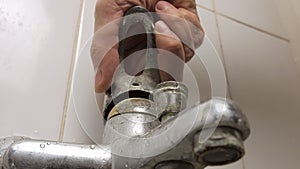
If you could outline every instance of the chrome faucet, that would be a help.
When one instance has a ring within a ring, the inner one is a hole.
[[[221,98],[214,98],[201,104],[197,104],[190,108],[186,108],[188,89],[182,82],[174,81],[161,82],[157,62],[157,50],[155,44],[153,17],[147,13],[147,10],[141,7],[134,7],[126,12],[126,16],[122,21],[119,34],[120,38],[119,51],[121,65],[117,71],[111,87],[107,94],[107,104],[103,115],[106,121],[106,133],[103,145],[85,145],[62,143],[50,141],[35,140],[21,137],[11,137],[0,140],[0,169],[34,169],[39,168],[58,169],[62,168],[69,169],[152,169],[202,169],[208,166],[229,164],[242,158],[245,153],[243,142],[250,134],[249,122],[238,106],[229,99]],[[131,26],[137,23],[142,24],[147,34],[147,44],[145,69],[139,76],[132,76],[127,74],[122,63],[124,59],[124,39]]]

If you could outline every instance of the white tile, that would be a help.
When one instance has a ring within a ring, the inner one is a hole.
[[[64,134],[63,141],[67,142],[88,143],[94,142],[97,143],[101,143],[102,133],[103,135],[104,124],[103,126],[104,121],[102,117],[102,112],[103,94],[96,95],[94,88],[94,72],[93,65],[89,56],[90,48],[91,47],[87,47],[79,56],[77,61],[76,68],[74,75],[72,90],[72,95],[71,95],[67,114],[66,115],[66,124],[64,130]]]
[[[208,71],[214,71],[214,67],[209,67],[209,65],[205,65],[204,60],[211,60],[209,58],[218,58],[223,64],[223,57],[222,59],[221,49],[216,21],[215,15],[214,13],[201,8],[197,8],[200,21],[204,29],[205,33],[205,38],[203,44],[196,50],[196,54],[192,60],[188,64],[192,71],[195,76],[198,86],[200,94],[201,100],[209,100],[212,96],[212,91],[213,83],[215,83],[214,78],[219,78],[221,77],[212,76],[211,72],[209,73]],[[226,93],[224,94],[215,94],[215,96],[228,97],[228,90],[224,89]],[[189,78],[191,76],[188,74],[184,74]]]
[[[298,70],[300,75],[300,50],[299,45],[300,47],[300,34],[299,29],[300,31],[300,1],[296,0],[287,1],[275,0],[275,2],[278,8],[279,12],[280,18],[282,21],[284,26],[287,31],[291,45],[292,51],[294,58],[295,61],[298,65]]]
[[[88,1],[84,1],[83,18],[82,25],[81,36],[79,49],[80,51],[84,48],[86,43],[93,37],[94,29],[94,11],[95,5],[97,0],[90,0]]]
[[[245,161],[246,169],[259,168],[270,169],[293,168],[298,168],[298,164],[300,153],[299,141],[300,143],[299,126],[300,115],[299,111],[300,107],[299,101],[300,97],[300,81],[295,64],[292,60],[289,43],[283,41],[236,23],[224,18],[220,17],[220,24],[225,54],[225,58],[233,99],[240,104],[242,109],[244,110],[250,121],[252,133],[246,143],[246,154]]]
[[[200,20],[201,23],[204,29],[206,38],[212,43],[213,47],[217,50],[216,52],[220,55],[221,55],[221,51],[219,39],[218,32],[215,15],[214,13],[200,8],[197,9]]]
[[[64,131],[63,142],[82,143],[86,143],[86,144],[90,143],[94,143],[93,142],[88,135],[84,129],[81,125],[80,121],[78,118],[75,107],[74,108],[73,95],[71,95],[71,99],[69,105],[69,107],[66,120],[66,125]],[[88,113],[87,111],[86,113]]]
[[[86,110],[85,114],[77,114],[82,112],[76,109],[74,105],[73,94],[71,94],[68,111],[66,118],[66,123],[64,131],[63,141],[66,142],[88,143],[92,143],[94,139],[90,137],[92,130],[96,131],[101,128],[98,128],[96,124],[92,124],[89,119],[94,119],[100,117],[100,113],[94,117],[92,113],[95,109],[86,105],[83,105]],[[88,1],[84,1],[82,27],[80,31],[79,44],[79,52],[77,58],[80,61],[76,62],[80,65],[84,64],[88,64],[89,60],[85,60],[83,55],[89,56],[89,47],[94,31],[94,11],[96,0],[90,0]],[[82,69],[78,71],[82,70],[88,84],[84,85],[83,90],[93,91],[92,87],[93,81],[93,71],[91,67],[86,68],[88,69]],[[85,97],[90,97],[90,99],[95,99],[92,92],[91,94]],[[76,72],[79,70],[75,70],[74,76],[81,76]],[[94,128],[93,125],[96,125]],[[81,106],[82,105],[76,105]],[[90,58],[85,58],[88,59]],[[96,123],[98,122],[93,122]]]
[[[246,23],[264,30],[283,37],[287,38],[289,36],[288,35],[282,24],[278,11],[277,5],[275,4],[274,0],[253,0],[249,1],[233,0],[215,0],[216,2],[216,10],[221,13],[229,16]]]
[[[215,54],[220,52],[219,43],[217,33],[215,18],[214,14],[205,10],[201,8],[197,8],[198,14],[202,25],[205,31],[205,38],[202,46],[196,51],[196,55],[194,57],[188,64],[188,68],[190,68],[193,73],[193,76],[190,75],[186,67],[184,77],[190,78],[193,77],[197,81],[197,85],[199,90],[201,100],[206,100],[210,98],[211,98],[211,88],[209,76],[206,70],[205,66],[200,58],[203,56],[208,55],[211,53]],[[197,101],[197,97],[194,98],[196,99],[191,99],[191,102],[195,102]],[[216,48],[216,51],[213,50]],[[190,91],[193,89],[189,89]],[[190,96],[190,98],[192,97],[194,96]]]
[[[213,10],[213,0],[196,0],[196,4],[204,7],[209,9]]]
[[[59,132],[68,77],[70,61],[71,57],[77,21],[79,5],[79,0],[69,0],[57,1],[45,0],[47,1],[33,0],[26,1],[18,0],[4,0],[0,2],[0,74],[0,136],[19,135],[24,135],[36,138],[51,139],[58,139]]]
[[[208,167],[205,169],[245,169],[243,167],[242,160],[240,160],[231,164],[219,166]]]

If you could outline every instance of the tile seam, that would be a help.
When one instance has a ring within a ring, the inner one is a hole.
[[[213,6],[213,8],[216,25],[218,37],[220,49],[221,51],[221,55],[224,68],[224,69],[226,80],[227,87],[226,88],[229,98],[232,99],[231,87],[229,86],[231,86],[229,80],[228,73],[226,65],[225,56],[223,45],[223,43],[220,30],[219,22],[217,14],[215,9],[216,9],[215,0],[212,0]]]
[[[224,14],[220,12],[218,12],[214,9],[210,9],[202,5],[197,4],[200,8],[205,10],[216,14],[232,21],[245,26],[249,28],[253,29],[257,31],[268,35],[273,37],[277,39],[279,39],[288,43],[290,43],[290,40],[287,38],[276,34],[263,29],[256,26],[254,26],[245,22],[239,20],[235,18]]]
[[[246,169],[245,158],[243,157],[242,159],[242,163],[243,169]]]
[[[66,93],[64,102],[62,118],[60,127],[59,136],[59,140],[57,141],[62,142],[63,140],[65,127],[66,123],[67,113],[69,106],[70,96],[73,78],[73,75],[75,66],[75,62],[78,49],[78,45],[80,30],[83,13],[84,0],[80,0],[79,12],[77,20],[76,28],[76,32],[75,37],[73,42],[73,46],[71,59],[71,63],[70,63],[68,79]]]

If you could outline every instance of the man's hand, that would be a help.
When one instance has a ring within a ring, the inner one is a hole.
[[[186,62],[190,60],[194,54],[194,49],[200,46],[203,40],[204,32],[202,28],[198,17],[194,0],[171,0],[167,1],[151,0],[98,0],[96,5],[95,16],[95,32],[103,27],[112,21],[123,17],[124,13],[132,6],[142,6],[151,12],[155,12],[159,15],[161,20],[155,23],[156,37],[156,44],[158,49],[168,51],[177,56]],[[118,45],[116,45],[106,53],[99,65],[95,79],[95,92],[104,92],[110,87],[113,74],[119,63]],[[183,67],[175,67],[170,64],[169,60],[164,59],[161,51],[158,57],[159,62],[159,66],[170,67],[166,69],[172,69],[179,72],[183,70]],[[114,28],[111,28],[106,35],[109,39],[118,38],[118,25]],[[93,58],[96,58],[99,53],[97,47],[97,39],[94,40],[91,52]],[[161,77],[163,81],[173,79],[167,73],[161,72]],[[129,48],[140,48],[140,43],[131,43]]]

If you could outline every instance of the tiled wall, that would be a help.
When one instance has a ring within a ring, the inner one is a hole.
[[[250,120],[252,132],[250,137],[246,142],[246,154],[245,158],[231,165],[211,168],[242,169],[270,169],[297,168],[300,155],[300,136],[298,131],[300,116],[300,63],[299,38],[300,22],[300,3],[296,0],[285,1],[275,0],[255,0],[249,1],[227,0],[198,0],[198,11],[207,36],[212,42],[223,60],[228,80],[229,92],[227,96],[239,103]],[[93,11],[95,0],[47,0],[43,1],[35,0],[1,0],[0,5],[0,129],[0,136],[23,135],[35,138],[58,140],[70,142],[87,143],[93,142],[81,126],[83,122],[78,120],[74,105],[71,84],[76,56],[83,55],[81,51],[93,32]],[[207,77],[199,76],[198,80],[206,97],[208,93]],[[85,120],[94,118],[88,113],[93,111],[86,107]],[[89,124],[88,129],[97,129],[97,125]],[[191,67],[198,67],[190,63]]]
[[[37,0],[1,0],[0,3],[0,117],[0,136],[22,135],[39,138],[58,140],[68,83],[70,69],[71,59],[74,54],[73,50],[80,5],[80,0],[47,0],[43,1]]]

